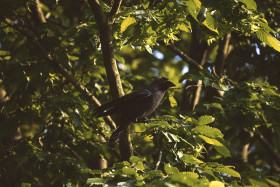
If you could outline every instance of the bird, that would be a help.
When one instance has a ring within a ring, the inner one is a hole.
[[[160,103],[164,96],[166,91],[171,87],[176,85],[168,79],[164,77],[159,77],[154,79],[150,85],[140,90],[132,92],[119,98],[107,103],[102,105],[95,110],[94,115],[98,117],[103,117],[109,115],[115,114],[120,115],[119,124],[110,137],[108,144],[110,147],[114,147],[120,140],[121,136],[125,130],[129,127],[129,125],[135,122],[140,122],[145,123],[149,122],[147,116],[154,112]]]

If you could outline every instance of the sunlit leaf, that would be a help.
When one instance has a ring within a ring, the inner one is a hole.
[[[189,33],[191,31],[189,27],[188,27],[184,24],[179,24],[178,26],[177,24],[177,29],[179,29],[185,32]]]
[[[257,8],[256,2],[253,0],[236,0],[243,3],[244,3],[248,9],[251,9],[256,10]]]
[[[133,17],[128,17],[122,22],[121,27],[120,33],[121,32],[122,33],[131,25],[136,22],[136,19]]]
[[[170,174],[179,173],[179,170],[175,167],[171,166],[168,162],[168,164],[165,164],[164,169],[167,174]]]
[[[204,22],[203,23],[207,28],[217,33],[218,33],[217,26],[217,24],[215,20],[211,14],[212,13],[208,12],[206,14],[206,18]]]
[[[183,155],[180,159],[186,163],[193,164],[199,164],[204,162],[200,160],[191,155]]]
[[[170,96],[168,98],[170,102],[170,106],[173,107],[177,106],[177,102],[176,101],[172,95],[168,95]]]
[[[100,185],[105,183],[105,179],[99,178],[91,178],[87,179],[87,180],[86,184],[91,185]]]
[[[136,156],[131,156],[129,160],[131,163],[135,163],[144,161],[145,160]]]
[[[240,174],[236,171],[228,167],[224,166],[225,167],[220,166],[215,169],[215,170],[221,173],[223,173],[230,176],[235,177],[241,178]]]
[[[280,44],[279,40],[278,40],[269,33],[262,29],[261,29],[256,32],[258,33],[256,33],[258,38],[263,42],[267,44],[276,50],[280,52]]]
[[[127,167],[128,166],[126,166],[122,168],[122,172],[126,175],[135,175],[136,173],[135,169]]]
[[[219,129],[215,128],[205,125],[198,125],[200,126],[196,126],[192,131],[196,132],[195,133],[204,135],[211,138],[216,138],[223,137],[223,135]]]
[[[150,170],[152,171],[147,171],[145,174],[144,178],[149,179],[157,177],[162,177],[163,175],[162,171],[160,170]]]
[[[205,125],[211,123],[215,121],[215,118],[211,116],[206,115],[204,116],[199,117],[198,122],[199,125]]]
[[[223,183],[219,181],[212,181],[209,183],[209,187],[224,187],[225,186],[224,183]]]
[[[142,171],[146,168],[145,167],[142,162],[137,162],[137,165],[136,163],[134,167],[138,170]]]
[[[198,136],[203,139],[206,143],[213,145],[219,146],[223,146],[223,144],[221,144],[218,140],[209,138],[205,136],[201,135]]]

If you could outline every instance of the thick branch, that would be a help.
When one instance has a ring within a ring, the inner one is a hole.
[[[97,23],[99,31],[101,44],[103,58],[107,76],[110,88],[111,94],[113,98],[117,98],[123,96],[124,94],[122,86],[120,77],[117,66],[116,61],[114,57],[114,51],[112,39],[112,27],[111,23],[103,12],[98,0],[88,0],[90,7],[91,8]]]
[[[113,5],[110,13],[109,16],[112,17],[117,14],[120,8],[120,6],[122,2],[122,0],[114,0],[114,4]]]
[[[168,49],[172,51],[179,56],[185,61],[190,64],[193,65],[196,69],[201,70],[203,69],[202,65],[201,65],[197,62],[188,56],[182,51],[173,45],[171,44],[166,44],[162,41],[157,42],[162,45],[167,47]]]
[[[13,21],[6,18],[4,21],[5,23],[22,34],[36,46],[42,54],[42,55],[52,66],[70,82],[86,99],[92,104],[97,107],[101,105],[97,98],[96,98],[90,93],[81,85],[62,67],[60,65],[40,43],[31,35],[18,25],[15,25]],[[112,119],[108,116],[104,118],[107,124],[113,129],[117,128],[116,127],[116,126]]]
[[[112,38],[112,25],[115,20],[111,17],[107,17],[102,10],[98,0],[88,0],[90,7],[91,8],[95,18],[98,26],[101,44],[102,53],[107,76],[110,88],[110,91],[113,98],[118,98],[124,95],[120,77],[118,70],[116,61],[114,55],[114,50]],[[124,137],[120,141],[120,148],[121,156],[123,160],[129,160],[129,157],[133,155],[133,148],[131,143],[129,129],[127,129],[127,133],[124,133]],[[118,12],[122,0],[115,0],[111,11],[110,16],[112,16]]]

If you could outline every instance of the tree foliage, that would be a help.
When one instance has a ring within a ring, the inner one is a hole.
[[[181,186],[280,186],[279,126],[280,116],[279,72],[280,46],[279,39],[280,7],[278,0],[261,1],[257,0],[166,0],[116,1],[99,0],[77,1],[73,0],[63,1],[31,0],[11,1],[3,0],[0,10],[0,186],[88,186],[92,185]],[[118,117],[95,118],[92,113],[96,107],[121,95],[141,88],[150,83],[154,76],[164,76],[177,83],[177,87],[169,91],[157,110],[151,117],[151,123],[136,123],[130,127],[129,136],[124,138],[127,147],[111,149],[106,143],[118,121]],[[193,103],[194,110],[185,110],[182,103],[189,100]],[[130,153],[134,155],[127,159],[122,155]]]

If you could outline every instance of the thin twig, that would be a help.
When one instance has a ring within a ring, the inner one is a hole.
[[[158,41],[159,44],[165,46],[170,50],[172,51],[179,56],[185,61],[188,63],[189,63],[195,67],[196,69],[201,70],[204,68],[197,62],[188,56],[182,51],[173,45],[171,44],[166,44],[162,41]]]
[[[162,158],[162,151],[160,151],[159,154],[158,160],[155,167],[155,170],[158,170],[158,168],[161,162]]]

